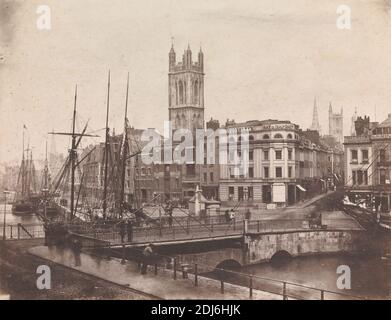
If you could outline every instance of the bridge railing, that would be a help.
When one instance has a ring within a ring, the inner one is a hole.
[[[17,240],[37,238],[44,238],[45,234],[44,232],[44,228],[43,224],[38,223],[30,224],[23,224],[20,223],[16,224],[9,224],[5,226],[5,240]],[[0,239],[3,239],[4,229],[3,225],[0,225]]]
[[[182,221],[175,221],[178,223],[167,224],[151,224],[142,227],[134,226],[129,230],[126,224],[122,226],[118,223],[114,224],[104,224],[98,225],[93,228],[81,225],[70,228],[73,233],[86,236],[119,245],[123,243],[132,244],[173,240],[186,240],[240,235],[246,233],[256,233],[283,232],[295,231],[300,230],[327,229],[327,226],[323,226],[318,224],[313,224],[307,219],[286,219],[254,220],[241,220],[233,219],[228,222],[214,219],[209,220],[205,220],[201,223],[193,224],[190,219],[182,219]]]
[[[285,300],[366,300],[367,298],[362,296],[352,295],[341,292],[325,289],[312,287],[307,285],[249,274],[233,270],[218,268],[202,263],[181,263],[178,257],[154,253],[151,257],[145,258],[141,249],[133,248],[127,251],[124,246],[122,250],[117,250],[106,248],[111,255],[122,259],[123,265],[128,260],[137,261],[140,269],[144,263],[148,266],[148,274],[169,276],[176,280],[184,280],[192,282],[194,287],[208,286],[208,289],[215,290],[221,294],[230,293],[245,295],[250,299],[255,299],[262,296],[265,297],[265,293],[271,298],[279,298]]]

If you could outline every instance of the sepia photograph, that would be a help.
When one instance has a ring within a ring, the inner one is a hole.
[[[391,56],[391,0],[235,0],[192,1],[166,0],[0,0],[0,300],[125,300],[143,305],[144,319],[206,317],[241,318],[248,307],[263,300],[391,300]]]

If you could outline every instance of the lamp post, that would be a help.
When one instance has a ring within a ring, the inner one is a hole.
[[[7,198],[7,194],[10,193],[9,191],[5,190],[3,192],[5,196],[4,208],[3,221],[3,241],[7,240],[6,239],[6,212]]]

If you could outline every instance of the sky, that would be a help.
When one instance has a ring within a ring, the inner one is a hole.
[[[101,137],[84,140],[84,145],[103,141],[107,93],[107,73],[111,71],[110,115],[109,126],[122,132],[127,73],[130,72],[129,118],[131,125],[140,128],[163,128],[163,121],[168,119],[168,54],[173,40],[178,59],[189,43],[195,57],[201,45],[204,53],[205,73],[205,120],[218,119],[222,124],[229,118],[238,121],[273,118],[292,121],[305,129],[311,126],[313,103],[316,96],[320,121],[324,134],[328,127],[327,116],[329,101],[338,112],[343,106],[345,135],[349,134],[352,115],[356,107],[359,115],[368,115],[374,120],[382,121],[390,113],[391,89],[391,0],[361,0],[347,1],[297,0],[293,1],[269,0],[215,0],[211,1],[155,0],[130,1],[126,0],[0,0],[0,161],[20,161],[23,123],[27,128],[26,137],[33,149],[35,158],[43,158],[48,131],[70,131],[75,85],[78,85],[78,125],[80,129],[89,119],[89,132],[96,132]],[[342,4],[351,7],[351,30],[337,29],[337,7]],[[37,7],[43,4],[51,9],[51,30],[39,30],[36,25],[38,17]],[[66,153],[69,140],[59,136],[56,140],[57,151]]]

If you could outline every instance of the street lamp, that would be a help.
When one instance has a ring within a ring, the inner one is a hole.
[[[7,240],[6,239],[6,212],[7,198],[7,194],[10,193],[8,190],[4,190],[3,192],[5,196],[4,208],[3,221],[3,241]]]

